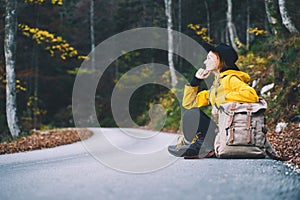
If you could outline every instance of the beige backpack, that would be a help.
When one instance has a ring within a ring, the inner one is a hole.
[[[266,150],[274,151],[273,150],[270,145],[267,141],[266,137],[265,118],[264,113],[267,108],[267,104],[265,100],[261,99],[258,103],[239,103],[235,102],[220,104],[218,120],[219,126],[219,131],[216,137],[215,142],[214,149],[215,147],[215,153],[218,158],[265,158],[267,152]]]

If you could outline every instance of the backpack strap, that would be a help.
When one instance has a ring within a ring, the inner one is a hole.
[[[229,115],[230,117],[229,122],[227,127],[229,128],[229,143],[232,144],[234,140],[234,127],[232,125],[233,121],[236,108],[236,103],[235,101],[232,105],[231,109],[230,110],[230,115]]]
[[[278,155],[272,147],[268,140],[266,140],[265,145],[266,153],[271,159],[279,161],[288,161],[292,159],[294,157],[280,156]]]
[[[248,104],[247,109],[247,143],[250,144],[251,142],[251,128],[252,130],[251,124],[252,108],[251,104]]]

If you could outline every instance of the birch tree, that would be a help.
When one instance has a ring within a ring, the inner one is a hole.
[[[247,5],[246,3],[247,7],[246,12],[247,16],[247,20],[245,21],[247,21],[246,34],[246,49],[249,50],[250,40],[250,33],[248,31],[250,28],[250,9],[249,0],[247,0]]]
[[[207,35],[210,39],[211,36],[210,31],[211,33],[210,22],[211,24],[210,19],[210,12],[207,0],[205,0],[204,3],[206,10],[206,14],[207,24],[207,28],[208,32]]]
[[[165,4],[165,12],[167,19],[168,40],[168,60],[171,77],[171,83],[173,87],[175,87],[178,81],[176,76],[175,71],[173,59],[173,50],[174,46],[173,42],[172,25],[172,17],[171,10],[172,0],[164,0]]]
[[[17,114],[16,103],[16,86],[15,63],[16,42],[17,20],[17,0],[6,0],[6,5],[5,28],[4,49],[6,68],[6,82],[7,80],[6,87],[6,113],[8,126],[12,136],[15,138],[19,136],[20,130],[17,123],[17,117],[16,112]]]
[[[182,1],[180,0],[178,0],[178,32],[181,33],[182,31]],[[181,53],[182,43],[182,39],[180,34],[179,39],[179,43],[178,47],[179,53]],[[179,56],[177,57],[179,61],[179,68],[181,71],[182,67],[182,60]]]
[[[231,45],[237,52],[239,51],[237,46],[235,42],[236,38],[238,41],[238,37],[236,33],[235,27],[232,21],[232,0],[227,0],[227,27],[229,32],[229,36],[231,44]]]
[[[299,33],[299,32],[292,21],[290,17],[286,8],[286,4],[285,0],[278,0],[279,9],[282,20],[283,25],[287,28],[290,33],[300,34]]]
[[[272,34],[277,35],[279,35],[282,31],[280,24],[280,18],[279,14],[277,10],[277,6],[275,0],[265,0],[265,5],[266,13],[268,21],[271,26],[271,30]]]
[[[93,50],[95,49],[95,42],[94,25],[94,0],[90,0],[90,32],[91,48],[91,60],[92,68],[94,71],[95,67],[95,58]]]

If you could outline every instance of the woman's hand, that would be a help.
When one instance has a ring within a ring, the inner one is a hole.
[[[195,77],[199,79],[205,79],[209,76],[211,71],[209,71],[201,68],[196,72]]]

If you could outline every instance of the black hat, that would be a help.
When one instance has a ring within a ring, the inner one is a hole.
[[[225,61],[226,65],[231,69],[235,70],[239,70],[235,63],[236,62],[238,58],[238,54],[236,52],[233,48],[232,46],[227,45],[223,43],[221,43],[216,46],[215,47],[211,45],[208,44],[205,49],[208,51],[214,51],[218,53],[220,57],[221,60]]]

